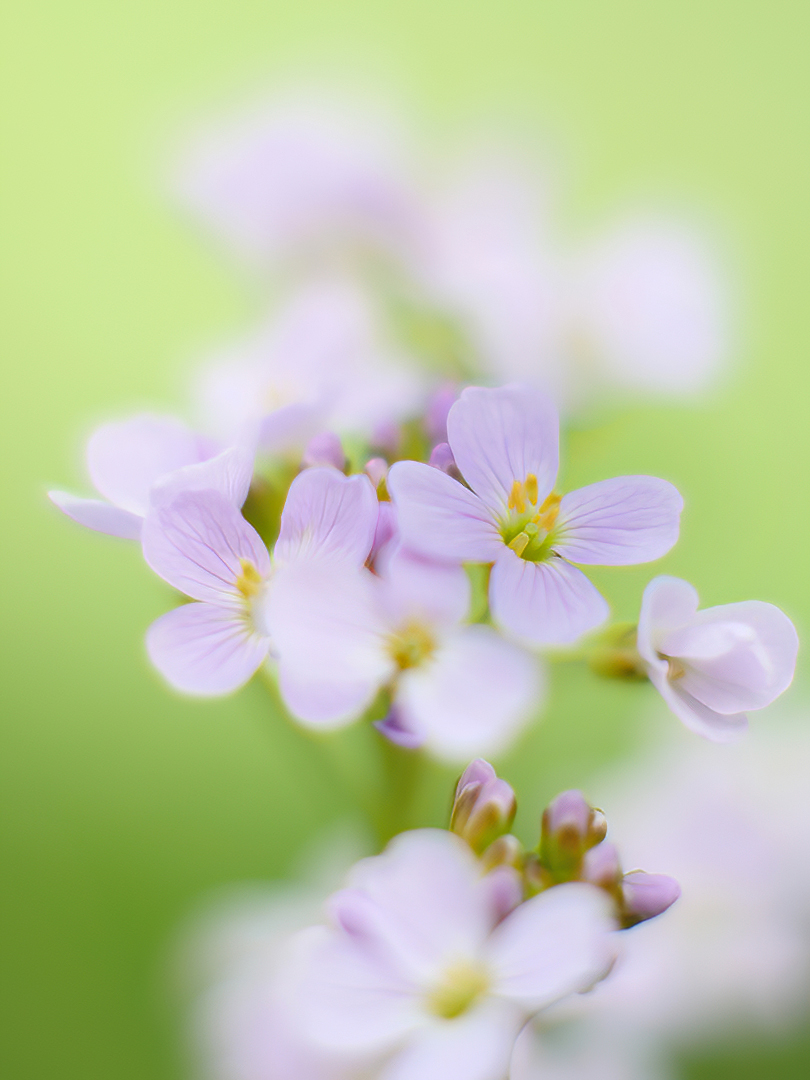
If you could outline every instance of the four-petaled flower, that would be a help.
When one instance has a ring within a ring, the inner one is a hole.
[[[567,644],[601,623],[609,613],[606,601],[583,573],[572,564],[625,565],[657,560],[677,541],[682,498],[668,481],[647,476],[626,476],[599,482],[561,496],[553,492],[558,469],[559,423],[552,403],[532,387],[514,385],[499,389],[467,388],[450,410],[447,423],[449,444],[467,487],[438,469],[412,461],[397,462],[390,471],[387,485],[397,507],[403,542],[413,549],[435,559],[493,563],[488,594],[493,617],[506,631],[536,645]]]
[[[172,491],[149,512],[143,526],[143,548],[146,561],[162,578],[196,602],[178,607],[157,619],[147,633],[147,650],[154,665],[175,688],[190,694],[210,695],[227,693],[247,682],[272,650],[269,630],[270,578],[279,579],[296,563],[328,564],[332,572],[342,565],[361,566],[369,554],[376,526],[377,498],[366,476],[347,478],[332,468],[311,468],[298,475],[290,487],[272,560],[261,538],[230,501],[217,491]]]
[[[299,1022],[313,1044],[336,1052],[351,1052],[384,1063],[378,1075],[385,1080],[502,1080],[516,1038],[526,1019],[563,997],[590,988],[607,973],[614,957],[613,927],[606,895],[588,883],[564,884],[519,904],[519,888],[507,903],[506,868],[482,877],[480,865],[466,844],[452,833],[426,829],[398,835],[383,854],[357,864],[346,889],[330,898],[331,925],[309,930],[290,984]]]
[[[638,626],[637,649],[647,666],[648,676],[672,711],[687,727],[713,741],[726,742],[741,736],[747,728],[746,711],[765,708],[792,683],[799,640],[791,620],[775,605],[759,601],[745,601],[698,610],[698,593],[686,580],[661,575],[650,582],[644,592]]]

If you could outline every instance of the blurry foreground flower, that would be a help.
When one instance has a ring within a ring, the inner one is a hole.
[[[792,683],[798,646],[796,630],[786,615],[774,605],[754,600],[698,610],[698,595],[692,585],[680,579],[663,576],[651,580],[644,593],[638,625],[638,650],[647,667],[649,677],[670,708],[687,727],[713,741],[726,742],[740,736],[747,728],[746,711],[766,707]]]
[[[556,411],[549,400],[529,386],[510,386],[498,389],[467,388],[448,413],[448,442],[467,487],[438,469],[414,461],[394,464],[388,482],[397,510],[404,544],[435,559],[493,563],[488,596],[493,616],[504,629],[529,642],[540,645],[570,643],[602,622],[608,614],[607,602],[574,563],[605,565],[626,565],[651,561],[664,555],[677,541],[682,498],[670,483],[650,476],[631,476],[602,481],[563,496],[553,493],[558,470],[559,423]]]
[[[562,886],[520,904],[504,917],[502,878],[498,873],[482,877],[480,866],[466,843],[443,831],[421,830],[396,837],[384,854],[357,864],[346,889],[330,899],[331,925],[311,931],[299,954],[300,969],[292,974],[298,1018],[315,1046],[388,1061],[380,1075],[389,1080],[499,1080],[507,1070],[515,1038],[526,1019],[562,997],[587,989],[607,974],[614,957],[609,906],[600,891],[582,883]]]

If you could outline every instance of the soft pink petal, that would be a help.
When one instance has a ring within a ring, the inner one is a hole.
[[[73,520],[86,527],[106,534],[126,539],[139,539],[143,520],[140,516],[101,500],[79,498],[61,491],[50,491],[47,496],[60,510]]]
[[[309,946],[294,986],[295,1011],[302,1031],[312,1045],[337,1051],[372,1052],[388,1049],[426,1021],[419,1011],[417,989],[402,973],[369,950],[358,946],[353,937],[341,930],[318,927],[308,931]]]
[[[538,661],[519,647],[506,641],[489,627],[474,625],[449,635],[442,641],[432,662],[402,673],[395,701],[407,720],[424,733],[426,746],[437,756],[453,762],[462,762],[474,755],[499,753],[510,745],[531,717],[537,713],[543,697],[543,680]]]
[[[677,540],[679,532],[679,516],[683,506],[683,500],[676,488],[667,481],[647,476],[627,476],[602,481],[567,494],[562,499],[555,534],[554,550],[575,563],[606,565],[630,565],[654,560],[666,554]]]
[[[539,563],[523,560],[506,549],[492,568],[489,589],[490,607],[494,618],[506,631],[534,645],[558,645],[569,644],[607,619],[609,609],[606,601],[583,573],[560,558],[555,557]]]
[[[482,882],[480,866],[465,842],[446,830],[420,829],[397,835],[382,855],[364,860],[355,866],[349,884],[364,894],[375,916],[366,919],[367,943],[374,939],[378,953],[384,951],[394,965],[422,987],[429,987],[441,976],[448,959],[466,958],[475,961],[495,920],[490,894]]]
[[[352,681],[326,680],[318,676],[317,669],[300,670],[280,660],[278,667],[279,688],[286,707],[295,718],[306,726],[322,730],[337,729],[358,718],[371,704],[378,690],[378,680],[373,678]]]
[[[506,1002],[489,999],[459,1018],[448,1021],[438,1020],[416,1031],[406,1045],[381,1071],[379,1080],[503,1080],[506,1074],[512,1050],[523,1020],[518,1009]]]
[[[309,468],[296,477],[290,488],[282,515],[280,532],[274,553],[277,561],[286,562],[300,558],[322,557],[362,565],[368,556],[374,539],[378,514],[378,501],[370,480],[363,474],[347,477],[332,468]]]
[[[310,439],[322,429],[327,417],[327,411],[322,405],[309,402],[295,402],[280,407],[266,414],[260,421],[258,443],[264,452],[270,454],[283,454],[302,450]]]
[[[209,449],[198,435],[173,418],[142,414],[125,421],[109,423],[98,428],[89,439],[87,447],[87,464],[92,481],[99,492],[116,505],[142,516],[147,512],[150,488],[159,478],[182,467],[198,462],[209,456]]]
[[[499,516],[506,512],[510,492],[514,481],[523,482],[530,473],[536,476],[540,504],[553,489],[558,470],[559,421],[554,403],[537,389],[526,385],[513,385],[494,389],[467,387],[451,408],[447,420],[448,439],[457,465],[465,480],[491,511]]]
[[[669,708],[687,728],[713,742],[728,743],[738,741],[748,730],[748,719],[744,713],[722,714],[711,709],[683,689],[679,684],[680,680],[670,681],[665,672],[655,668],[649,670],[649,679],[658,690]]]
[[[679,681],[679,688],[715,711],[727,714],[762,708],[770,703],[791,684],[799,641],[793,624],[781,610],[773,605],[757,601],[748,601],[711,608],[697,613],[688,625],[664,634],[660,641],[660,651],[682,661],[686,671]]]
[[[380,583],[367,570],[359,570],[342,563],[302,560],[280,568],[276,571],[266,607],[267,624],[289,678],[299,682],[307,676],[313,683],[380,686],[393,672],[393,661],[387,656],[384,637],[386,628],[379,615],[376,593]]]
[[[397,509],[400,533],[404,544],[415,551],[436,559],[481,562],[492,562],[503,549],[503,542],[490,512],[479,498],[460,483],[444,473],[422,463],[403,461],[393,465],[387,479],[388,488]]]
[[[414,620],[430,624],[454,626],[466,616],[470,601],[470,581],[464,570],[456,564],[439,563],[418,556],[401,547],[394,551],[390,550],[379,559],[375,568],[383,583],[382,600],[386,614],[393,624]]]
[[[269,638],[255,633],[246,615],[208,603],[190,603],[170,611],[156,620],[147,632],[146,645],[150,659],[156,668],[175,689],[194,695],[216,695],[229,693],[247,682],[267,656],[270,648]]]
[[[577,882],[556,886],[518,906],[494,931],[488,947],[490,962],[495,974],[494,993],[520,1003],[530,1014],[567,995],[587,989],[607,973],[615,957],[614,925],[611,901],[604,891],[588,884]]]
[[[270,557],[260,537],[225,496],[215,491],[180,492],[170,504],[155,506],[145,518],[142,535],[144,557],[152,569],[177,589],[194,599],[239,604],[242,599],[236,587],[237,580],[243,573],[242,559],[249,562],[262,578],[270,572]]]
[[[648,664],[665,669],[667,664],[658,655],[662,638],[667,631],[683,626],[691,621],[697,611],[699,600],[696,589],[683,579],[662,575],[649,582],[643,593],[638,625],[637,645],[640,655]]]
[[[151,489],[150,500],[152,505],[164,505],[172,501],[177,494],[186,491],[218,491],[237,508],[241,508],[247,496],[253,476],[254,450],[245,446],[227,448],[219,454],[204,461],[183,467],[159,479]]]

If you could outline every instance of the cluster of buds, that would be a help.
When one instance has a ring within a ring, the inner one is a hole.
[[[508,865],[520,872],[525,896],[536,895],[558,885],[576,881],[588,883],[605,891],[612,899],[618,924],[624,930],[663,913],[679,898],[681,888],[672,877],[638,870],[623,872],[617,847],[606,839],[608,827],[605,813],[589,804],[580,791],[571,789],[558,795],[542,814],[540,843],[536,849],[528,852],[510,831],[517,809],[514,791],[507,782],[499,778],[490,764],[479,759],[470,764],[459,781],[451,814],[450,829],[462,837],[481,858],[485,869]]]

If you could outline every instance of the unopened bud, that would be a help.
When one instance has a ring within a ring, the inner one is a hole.
[[[493,767],[481,759],[477,759],[468,766],[458,783],[451,816],[450,829],[465,839],[479,855],[494,841],[509,831],[516,812],[516,801],[513,789],[507,782],[498,778]]]
[[[622,901],[622,927],[627,928],[662,914],[679,898],[681,891],[678,881],[666,875],[647,873],[643,871],[633,871],[624,875],[621,885]]]
[[[601,811],[590,806],[579,790],[569,790],[556,797],[543,813],[542,821],[540,855],[542,863],[557,881],[573,880],[579,876],[579,870],[584,854],[603,840],[607,831],[607,823],[604,815]]]
[[[524,850],[522,844],[514,835],[506,834],[493,841],[484,851],[481,860],[483,869],[487,871],[499,866],[509,866],[517,870],[523,869]]]
[[[428,464],[433,467],[443,472],[457,480],[462,481],[462,477],[457,465],[451,448],[448,443],[444,442],[436,445],[431,452]]]
[[[438,388],[429,399],[425,413],[424,421],[427,434],[434,442],[447,439],[447,417],[450,409],[458,395],[458,388],[455,384],[448,382]]]
[[[331,466],[341,471],[345,468],[346,458],[340,438],[332,432],[323,432],[313,437],[307,445],[302,458],[302,465],[306,467]]]
[[[381,457],[373,457],[367,461],[364,467],[364,471],[370,478],[375,489],[379,489],[380,485],[385,481],[389,467],[387,461]]]
[[[602,842],[587,852],[583,858],[581,879],[606,890],[618,896],[622,875],[620,860],[617,849],[612,843]]]

